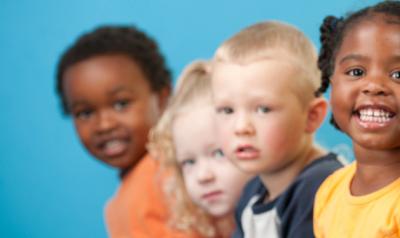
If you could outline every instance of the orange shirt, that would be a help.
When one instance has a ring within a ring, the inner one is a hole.
[[[123,179],[120,187],[113,198],[108,203],[105,210],[106,222],[109,235],[112,238],[185,238],[198,238],[199,236],[183,232],[173,228],[168,225],[168,209],[159,179],[158,178],[159,162],[147,154]]]

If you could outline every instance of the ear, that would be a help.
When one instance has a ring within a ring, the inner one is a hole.
[[[322,97],[319,97],[312,100],[309,105],[308,112],[306,128],[306,132],[309,133],[314,133],[320,126],[322,124],[327,113],[328,108],[328,104],[326,100]]]
[[[166,86],[158,92],[158,103],[161,114],[166,108],[170,97],[171,92],[171,88],[170,86]]]

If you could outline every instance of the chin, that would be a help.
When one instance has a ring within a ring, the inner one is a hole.
[[[212,216],[216,218],[221,218],[226,217],[226,216],[231,214],[233,211],[233,209],[230,213],[230,210],[227,208],[217,208],[219,209],[213,208],[215,209],[208,209],[208,210],[207,214],[208,213]]]

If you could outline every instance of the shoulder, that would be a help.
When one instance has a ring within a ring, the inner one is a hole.
[[[111,204],[115,203],[120,204],[134,204],[143,198],[146,199],[149,197],[152,197],[159,194],[161,180],[158,177],[159,166],[159,162],[152,157],[146,154],[137,165],[128,172],[122,180],[120,185],[117,191],[114,196],[109,203]]]
[[[355,162],[353,162],[353,163],[344,167],[340,169],[339,169],[326,178],[321,185],[318,191],[318,196],[327,196],[332,192],[339,186],[343,184],[345,180],[350,179],[354,174],[356,166]]]
[[[300,196],[314,194],[324,180],[333,173],[339,169],[343,167],[343,163],[339,159],[336,154],[330,153],[314,161],[304,168],[300,174],[289,188],[289,190],[293,190],[295,191],[299,190]]]
[[[316,195],[314,207],[314,216],[319,217],[320,212],[323,211],[326,204],[329,204],[332,199],[337,196],[343,196],[347,188],[347,183],[352,177],[355,171],[355,162],[342,168],[338,170],[325,179],[319,188]],[[339,191],[339,193],[336,192]]]
[[[313,181],[322,179],[323,180],[337,170],[343,167],[344,163],[341,161],[337,155],[333,153],[330,153],[317,159],[304,168],[300,175],[299,174],[298,180],[303,181],[301,182]]]
[[[278,207],[280,211],[284,211],[293,207],[299,207],[299,209],[308,209],[308,207],[312,206],[314,199],[318,189],[325,179],[335,171],[341,168],[343,165],[335,154],[330,153],[314,161],[305,168],[295,180],[288,188],[279,198]]]

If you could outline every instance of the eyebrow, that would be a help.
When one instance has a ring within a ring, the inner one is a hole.
[[[119,92],[124,91],[135,92],[131,89],[128,89],[127,87],[120,85],[122,86],[118,86],[109,91],[109,93],[107,94],[111,95],[115,94]]]
[[[351,54],[349,55],[348,55],[344,57],[341,60],[340,58],[339,64],[340,64],[346,61],[351,60],[366,60],[367,58],[367,57],[357,54]]]
[[[83,100],[79,100],[77,101],[72,102],[74,103],[68,104],[68,106],[69,110],[73,110],[77,107],[81,106],[85,106],[89,104],[85,101]]]

